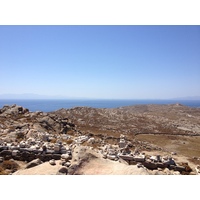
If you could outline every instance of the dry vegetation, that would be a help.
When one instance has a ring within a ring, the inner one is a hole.
[[[13,173],[19,169],[19,165],[13,160],[5,160],[1,163],[0,164],[0,175],[7,175],[11,173]]]
[[[193,136],[194,137],[186,136],[179,136],[157,135],[146,134],[142,135],[138,135],[136,138],[139,140],[146,141],[152,144],[154,144],[161,147],[166,151],[174,151],[178,154],[183,155],[189,157],[198,156],[199,158],[200,154],[200,138],[198,135],[197,137]]]

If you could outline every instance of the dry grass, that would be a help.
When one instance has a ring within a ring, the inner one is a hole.
[[[20,132],[19,131],[16,135],[16,138],[18,142],[19,142],[23,140],[25,136],[24,133]]]
[[[67,136],[68,135],[74,136],[75,133],[74,130],[68,130],[67,132]]]
[[[181,136],[157,135],[143,134],[145,135],[137,135],[136,137],[137,139],[142,141],[146,141],[150,143],[154,144],[160,147],[172,152],[174,151],[179,154],[187,157],[191,157],[195,156],[200,157],[200,137]]]
[[[73,143],[75,141],[71,139],[67,139],[69,140],[63,140],[63,142],[65,142],[69,145]]]
[[[2,168],[12,170],[17,170],[19,166],[16,162],[9,160],[4,160],[2,164],[1,163]]]

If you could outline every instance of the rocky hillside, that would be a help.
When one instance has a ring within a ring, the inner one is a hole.
[[[11,106],[5,106],[1,109],[0,110],[0,134],[1,138],[0,139],[5,142],[17,142],[22,140],[27,139],[30,137],[37,138],[48,137],[48,140],[53,140],[59,138],[56,136],[60,134],[64,134],[68,131],[76,132],[76,130],[75,125],[66,117],[59,118],[57,115],[53,113],[35,112],[29,112],[29,110],[20,106],[14,105]]]
[[[171,105],[140,105],[136,106],[122,107],[114,109],[98,109],[86,107],[76,107],[72,109],[62,109],[55,112],[58,116],[66,116],[72,120],[77,126],[85,130],[104,133],[108,132],[109,134],[118,135],[118,137],[120,133],[131,135],[142,134],[151,134],[149,133],[158,134],[191,135],[200,135],[200,108],[192,108],[184,106],[180,104],[175,104]]]

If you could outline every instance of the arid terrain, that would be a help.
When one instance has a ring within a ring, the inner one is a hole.
[[[70,175],[77,174],[96,174],[100,175],[105,174],[124,174],[128,175],[139,174],[158,174],[162,175],[191,174],[199,174],[200,156],[200,108],[193,108],[184,106],[180,104],[173,104],[169,105],[142,105],[123,107],[112,109],[101,109],[86,107],[77,107],[70,109],[62,109],[52,112],[47,113],[43,112],[29,112],[29,110],[18,105],[6,106],[0,109],[0,174],[66,174]]]

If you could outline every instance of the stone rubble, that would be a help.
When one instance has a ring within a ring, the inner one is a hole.
[[[46,138],[42,137],[44,139],[39,140],[32,138],[27,138],[27,140],[22,140],[19,144],[15,143],[10,143],[4,142],[0,144],[0,163],[5,159],[11,159],[29,162],[25,168],[30,168],[47,161],[52,165],[56,165],[55,160],[60,160],[60,165],[64,166],[63,170],[70,167],[71,163],[73,148],[83,142],[88,140],[88,137],[85,136],[81,137],[80,136],[74,140],[75,144],[70,146],[65,143],[65,145],[60,141],[53,143],[46,142]],[[121,163],[123,159],[128,165],[137,165],[138,168],[145,168],[151,170],[157,170],[156,173],[159,174],[157,171],[165,170],[167,168],[174,171],[172,174],[178,175],[186,171],[186,167],[177,165],[174,160],[171,156],[165,156],[161,157],[160,155],[151,156],[149,157],[143,153],[139,152],[137,149],[133,152],[130,151],[129,144],[126,140],[124,135],[120,135],[120,140],[118,145],[113,145],[107,144],[97,153],[101,153],[104,159],[109,159],[115,161],[120,160]],[[200,167],[196,168],[197,174],[200,174]],[[65,172],[58,172],[58,174],[65,174]]]
[[[141,153],[137,150],[136,149],[133,153],[129,150],[127,142],[125,140],[125,136],[121,134],[118,148],[109,145],[105,147],[102,156],[104,159],[108,159],[116,161],[120,159],[121,161],[121,159],[125,161],[130,165],[137,165],[138,168],[143,167],[144,167],[150,170],[156,170],[160,171],[167,168],[170,170],[173,170],[175,175],[177,175],[184,172],[190,172],[190,170],[187,170],[187,167],[178,165],[176,164],[174,159],[170,156],[165,156],[161,157],[160,155],[151,156],[149,157],[144,154],[145,153]]]

